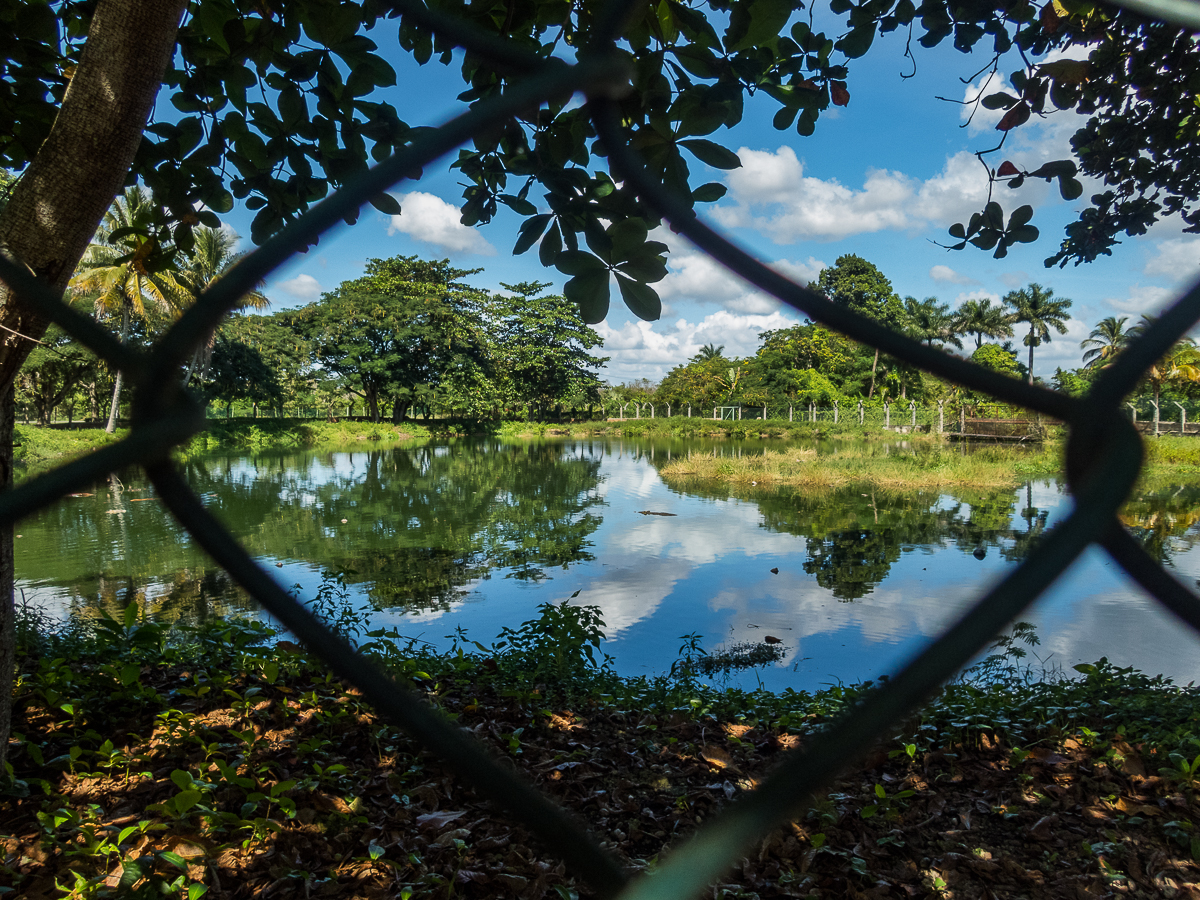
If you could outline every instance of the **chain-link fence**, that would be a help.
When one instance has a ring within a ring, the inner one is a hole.
[[[144,467],[162,500],[200,545],[266,609],[372,702],[382,716],[403,727],[509,815],[523,823],[600,897],[692,898],[775,828],[797,814],[818,790],[946,681],[1040,595],[1092,543],[1100,544],[1144,588],[1191,627],[1200,629],[1200,598],[1156,563],[1118,522],[1117,513],[1141,470],[1142,445],[1124,400],[1151,366],[1200,318],[1200,285],[1185,294],[1101,374],[1088,397],[1077,399],[1008,378],[909,339],[791,282],[706,227],[686,204],[649,175],[623,128],[612,94],[628,89],[626,64],[600,45],[612,46],[629,2],[614,4],[599,27],[600,43],[572,63],[524,57],[523,51],[413,3],[396,0],[394,5],[468,51],[527,74],[508,89],[420,138],[284,228],[210,288],[147,353],[122,344],[91,319],[74,311],[14,262],[0,257],[0,275],[22,299],[125,374],[136,387],[131,433],[121,441],[20,485],[0,498],[0,521],[10,523],[125,466]],[[585,826],[495,760],[481,745],[329,630],[264,571],[193,493],[170,458],[170,449],[205,427],[205,410],[183,390],[177,373],[196,347],[264,276],[371,199],[488,128],[571,90],[582,94],[616,177],[632,185],[678,232],[751,284],[829,327],[941,377],[1068,425],[1067,477],[1076,500],[1074,511],[1022,563],[885,686],[867,696],[853,713],[786,758],[758,788],[732,804],[663,862],[652,877],[632,880],[616,858],[588,833]]]

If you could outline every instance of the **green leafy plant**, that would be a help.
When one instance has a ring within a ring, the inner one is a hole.
[[[560,683],[595,672],[611,670],[611,658],[601,650],[604,623],[599,606],[573,606],[567,600],[560,603],[544,603],[538,606],[539,618],[526,621],[518,629],[504,628],[492,648],[498,658],[503,659],[506,668],[527,673],[530,677]]]

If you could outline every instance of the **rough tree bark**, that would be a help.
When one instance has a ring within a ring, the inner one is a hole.
[[[123,186],[173,51],[186,0],[99,0],[83,52],[49,136],[17,184],[0,219],[0,247],[52,288],[64,289],[107,209]],[[0,285],[0,460],[0,489],[10,489],[13,477],[14,385],[16,374],[34,346],[28,338],[39,339],[49,323]],[[10,732],[15,658],[13,528],[0,526],[0,775],[2,779]]]

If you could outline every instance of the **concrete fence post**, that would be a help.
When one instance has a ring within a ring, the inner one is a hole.
[[[938,422],[938,433],[940,434],[944,433],[944,400],[938,400],[938,411],[939,415]]]
[[[883,405],[885,413],[885,429],[890,429],[890,408],[891,404],[885,401]]]
[[[833,401],[833,418],[834,424],[837,424],[839,420],[839,405],[837,401]]]
[[[737,420],[741,422],[742,416],[742,408],[739,404],[739,406],[737,409]]]
[[[1155,436],[1159,436],[1160,416],[1160,409],[1158,401],[1150,400],[1151,403],[1154,408],[1153,427]]]
[[[810,417],[810,422],[815,424],[816,420],[816,408],[815,403],[810,403],[809,411]]]
[[[960,434],[965,434],[965,405],[960,405]]]
[[[1137,410],[1135,406],[1131,403],[1125,404],[1131,409],[1132,417],[1132,423],[1136,425],[1137,423]]]
[[[635,408],[635,417],[640,419],[641,404],[634,404]]]
[[[911,427],[915,432],[916,424],[916,405],[914,401],[910,401],[909,405],[911,414]]]
[[[1180,435],[1186,434],[1186,409],[1182,404],[1177,401],[1173,401],[1174,403],[1180,410],[1181,417],[1180,422]]]
[[[860,399],[858,402],[858,417],[860,427],[864,424],[865,417],[864,416],[864,404]]]
[[[766,421],[768,417],[768,409],[766,405],[764,405],[763,409],[763,413],[762,417],[764,421]]]
[[[793,422],[793,407],[789,405],[789,422]]]
[[[650,407],[651,415],[651,419],[655,418],[655,408],[654,404],[650,403],[652,404],[648,404]]]

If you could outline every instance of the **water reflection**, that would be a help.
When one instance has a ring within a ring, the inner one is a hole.
[[[510,443],[487,440],[336,452],[207,457],[187,461],[184,474],[213,510],[286,587],[298,581],[311,596],[322,569],[342,569],[361,595],[387,610],[383,618],[406,633],[436,641],[460,625],[483,642],[532,615],[537,603],[568,598],[601,606],[617,662],[626,673],[666,671],[675,656],[682,633],[701,632],[707,646],[776,635],[788,643],[784,664],[753,676],[771,687],[812,687],[832,677],[855,680],[890,670],[961,613],[991,582],[1007,573],[1070,508],[1070,498],[1054,479],[1032,482],[1017,490],[884,491],[858,487],[816,492],[688,485],[686,492],[664,485],[655,467],[688,452],[711,452],[713,445],[695,441]],[[117,610],[134,601],[154,615],[190,621],[256,609],[166,514],[144,481],[113,479],[22,522],[16,573],[25,592],[66,616]],[[1189,672],[1200,653],[1099,554],[1090,554],[1082,575],[1061,580],[1039,612],[1055,629],[1042,637],[1063,658],[1103,644],[1097,623],[1131,615],[1149,626],[1120,635],[1133,664],[1169,665],[1160,648],[1174,640],[1170,665]],[[1123,520],[1156,556],[1192,578],[1200,576],[1200,548],[1196,548],[1200,485],[1142,490],[1123,512]],[[724,454],[757,452],[760,442],[717,444]],[[887,452],[920,452],[899,445]]]
[[[375,604],[424,610],[449,608],[469,582],[494,572],[526,582],[544,580],[547,571],[592,559],[589,539],[600,525],[599,456],[559,443],[472,442],[468,447],[440,445],[321,454],[272,454],[191,459],[184,466],[185,477],[206,503],[255,556],[291,570],[291,564],[344,571],[350,584],[366,585]],[[115,477],[93,492],[68,499],[22,524],[17,576],[26,589],[52,594],[72,610],[116,596],[108,585],[125,585],[123,597],[137,591],[156,614],[197,618],[180,596],[211,602],[220,614],[254,608],[209,562],[152,496],[148,483],[132,475],[126,483]]]

